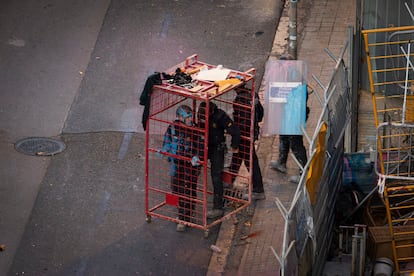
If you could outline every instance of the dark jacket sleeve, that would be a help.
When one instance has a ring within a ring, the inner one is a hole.
[[[251,107],[252,101],[251,96],[252,98],[251,92],[246,91],[246,92],[242,91],[235,97],[233,107],[233,116],[235,124],[239,127],[241,134],[248,137],[250,136],[251,116]],[[262,105],[256,92],[255,94],[254,99],[254,140],[257,140],[260,132],[259,122],[263,121],[264,110]]]
[[[232,139],[231,140],[231,147],[234,148],[238,148],[240,143],[240,129],[236,126],[231,118],[223,111],[220,112],[224,112],[223,113],[220,120],[223,125],[222,126],[226,131],[227,133],[231,135]]]
[[[151,96],[153,85],[160,84],[162,83],[160,75],[160,73],[154,73],[154,74],[148,77],[144,86],[144,88],[140,96],[140,105],[145,105],[142,117],[142,125],[144,130],[146,130],[146,123],[148,119],[150,109],[151,97]]]
[[[171,153],[172,143],[172,135],[171,133],[172,125],[169,125],[166,131],[165,132],[163,139],[163,146],[161,151]]]
[[[242,92],[238,94],[234,100],[233,105],[233,116],[234,122],[239,128],[241,135],[248,136],[250,136],[251,114],[251,95],[248,93]]]

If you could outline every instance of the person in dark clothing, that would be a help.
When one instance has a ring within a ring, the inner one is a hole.
[[[244,88],[237,88],[236,91],[237,95],[233,102],[233,117],[235,125],[239,127],[241,135],[240,143],[238,152],[233,154],[230,166],[230,172],[235,173],[239,171],[242,162],[244,161],[246,167],[249,171],[250,165],[250,151],[252,148],[252,179],[253,183],[252,192],[252,200],[260,200],[265,198],[263,185],[263,181],[258,159],[254,145],[254,141],[258,140],[259,130],[259,123],[263,118],[263,108],[257,95],[254,98],[254,124],[253,122],[254,129],[253,133],[255,137],[251,137],[251,119],[252,97],[251,90]],[[232,176],[231,183],[233,184],[236,177],[233,173]]]
[[[272,169],[275,169],[283,173],[286,173],[286,166],[289,150],[291,149],[293,153],[303,168],[307,164],[307,156],[306,149],[303,143],[303,135],[279,135],[279,157],[277,161],[272,160],[270,165]],[[298,176],[293,176],[289,179],[293,182],[298,182],[299,180]]]
[[[226,112],[220,109],[213,102],[209,102],[208,123],[208,159],[210,160],[211,168],[210,170],[212,179],[214,194],[213,205],[213,209],[207,212],[207,218],[215,218],[223,215],[223,195],[224,191],[222,179],[222,174],[224,166],[224,160],[225,152],[227,148],[225,140],[225,133],[230,134],[232,138],[231,143],[231,149],[233,153],[237,152],[240,142],[240,131]],[[205,128],[207,103],[205,102],[201,102],[198,111],[198,126],[201,128]]]
[[[306,149],[303,143],[303,135],[279,135],[279,157],[277,161],[273,160],[270,163],[270,167],[282,173],[286,173],[286,165],[288,157],[289,150],[291,150],[302,167],[306,167],[305,166],[308,160],[307,155]],[[289,180],[292,182],[298,183],[300,179],[301,172],[303,171],[299,170],[299,174],[290,177]],[[306,120],[309,115],[309,109],[310,108],[306,107]]]
[[[271,168],[280,171],[278,172],[286,173],[286,165],[288,157],[289,150],[291,150],[302,167],[304,167],[308,161],[306,149],[303,143],[303,135],[279,135],[279,157],[277,161],[273,160],[269,163]],[[300,175],[303,173],[299,169],[299,174],[290,177],[289,179],[291,182],[298,183],[300,179]],[[310,110],[308,106],[306,106],[306,120],[308,119]],[[308,94],[313,92],[311,89],[306,95],[306,102],[308,98]]]
[[[286,173],[286,164],[289,152],[291,150],[302,167],[304,167],[308,161],[308,159],[305,146],[303,144],[303,135],[279,135],[279,156],[278,160],[274,160],[270,161],[270,167],[282,173]],[[289,178],[290,181],[298,183],[300,179],[300,175],[302,174],[302,170],[299,170],[299,175],[295,175]],[[282,55],[279,60],[292,60],[294,59],[292,55],[288,54],[289,55]],[[309,108],[306,104],[306,120],[308,119],[309,113]],[[308,98],[308,91],[306,94],[306,102],[307,104]]]
[[[163,143],[163,147],[160,153],[170,153],[168,159],[170,164],[171,187],[174,194],[179,194],[178,205],[178,219],[185,221],[190,221],[193,212],[195,208],[195,203],[192,199],[197,197],[196,191],[198,178],[200,173],[199,161],[199,157],[202,153],[202,147],[194,130],[190,128],[193,123],[193,116],[192,109],[186,105],[180,105],[176,111],[177,118],[173,123],[169,125],[164,135]],[[181,232],[185,230],[185,225],[182,223],[177,223],[177,231]]]
[[[306,166],[307,160],[307,153],[303,143],[303,135],[279,135],[279,156],[278,160],[273,160],[269,163],[271,168],[280,171],[278,172],[286,173],[286,166],[289,150],[291,150],[302,167]],[[289,178],[290,181],[297,183],[299,182],[302,171],[299,169],[299,175],[295,175]],[[279,60],[293,60],[294,58],[290,55],[282,55]],[[310,107],[306,106],[306,121],[309,115],[309,108]],[[308,98],[308,91],[306,97],[306,103]]]

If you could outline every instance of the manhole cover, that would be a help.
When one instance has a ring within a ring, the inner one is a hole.
[[[32,137],[30,138],[26,138],[19,141],[15,144],[15,149],[19,152],[27,155],[42,156],[48,156],[57,154],[61,152],[65,149],[65,144],[61,141],[48,138],[36,137]]]

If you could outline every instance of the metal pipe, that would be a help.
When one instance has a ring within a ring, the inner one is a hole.
[[[288,53],[293,56],[296,61],[297,57],[297,0],[290,0],[289,15],[289,38],[288,49]]]
[[[365,271],[365,259],[366,241],[366,226],[364,225],[359,226],[362,228],[362,236],[360,240],[360,258],[359,271],[359,275],[364,275]]]
[[[343,228],[340,227],[339,238],[339,247],[338,258],[340,263],[342,263],[343,246]]]
[[[351,274],[352,276],[356,276],[356,258],[357,252],[358,234],[358,230],[356,226],[354,229],[354,233],[352,236],[352,253],[351,270]]]

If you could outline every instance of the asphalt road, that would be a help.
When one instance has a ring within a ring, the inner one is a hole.
[[[144,134],[140,124],[142,108],[137,102],[147,76],[153,72],[166,70],[195,53],[205,62],[243,71],[253,67],[257,69],[257,87],[261,80],[265,64],[271,49],[282,3],[276,0],[262,1],[159,1],[73,1],[20,1],[4,0],[0,4],[0,124],[0,243],[6,245],[6,250],[0,253],[0,275],[206,275],[211,254],[209,246],[215,242],[219,228],[212,229],[207,239],[197,229],[190,229],[185,233],[175,233],[175,225],[169,222],[155,219],[149,224],[145,222],[144,203]],[[52,157],[27,156],[15,151],[13,146],[19,139],[33,136],[54,137],[66,142],[66,151]]]

